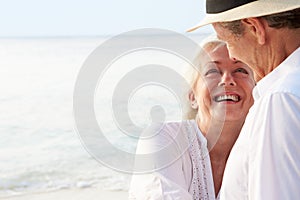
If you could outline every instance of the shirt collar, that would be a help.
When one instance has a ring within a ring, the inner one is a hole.
[[[300,47],[298,47],[292,54],[283,61],[280,65],[267,75],[258,82],[256,86],[253,90],[253,94],[254,100],[256,100],[269,91],[275,85],[274,83],[276,82],[287,74],[292,70],[296,68],[299,68],[300,58]]]

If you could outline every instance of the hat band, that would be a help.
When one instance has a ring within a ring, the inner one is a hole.
[[[213,14],[223,12],[239,6],[255,1],[258,1],[256,0],[226,0],[226,4],[224,0],[206,0],[206,13],[209,14]]]

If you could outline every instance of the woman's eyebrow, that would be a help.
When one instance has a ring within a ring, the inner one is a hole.
[[[233,63],[237,64],[235,63],[243,63],[241,61],[237,60]]]
[[[216,64],[220,64],[222,62],[218,61],[209,61],[205,64],[211,64],[209,63]]]

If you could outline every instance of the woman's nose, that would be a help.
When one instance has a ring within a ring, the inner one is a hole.
[[[223,73],[222,77],[220,81],[219,86],[235,86],[236,84],[236,83],[233,76],[231,75],[233,74],[227,73]]]

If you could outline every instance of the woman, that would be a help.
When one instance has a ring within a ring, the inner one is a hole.
[[[189,97],[191,108],[196,111],[196,116],[192,116],[193,119],[180,122],[174,122],[166,123],[158,129],[156,127],[149,130],[158,132],[152,138],[139,143],[137,153],[154,152],[172,144],[174,148],[162,157],[154,156],[154,164],[158,170],[154,172],[146,174],[133,176],[129,194],[130,199],[182,199],[186,200],[191,199],[219,199],[218,195],[220,190],[224,170],[226,162],[232,147],[238,137],[248,112],[253,103],[252,90],[255,85],[253,74],[249,67],[243,63],[229,57],[228,51],[225,43],[216,39],[206,41],[202,46],[201,50],[197,56],[194,64],[198,69],[193,75]],[[163,161],[170,156],[173,156],[173,162],[167,165]]]

